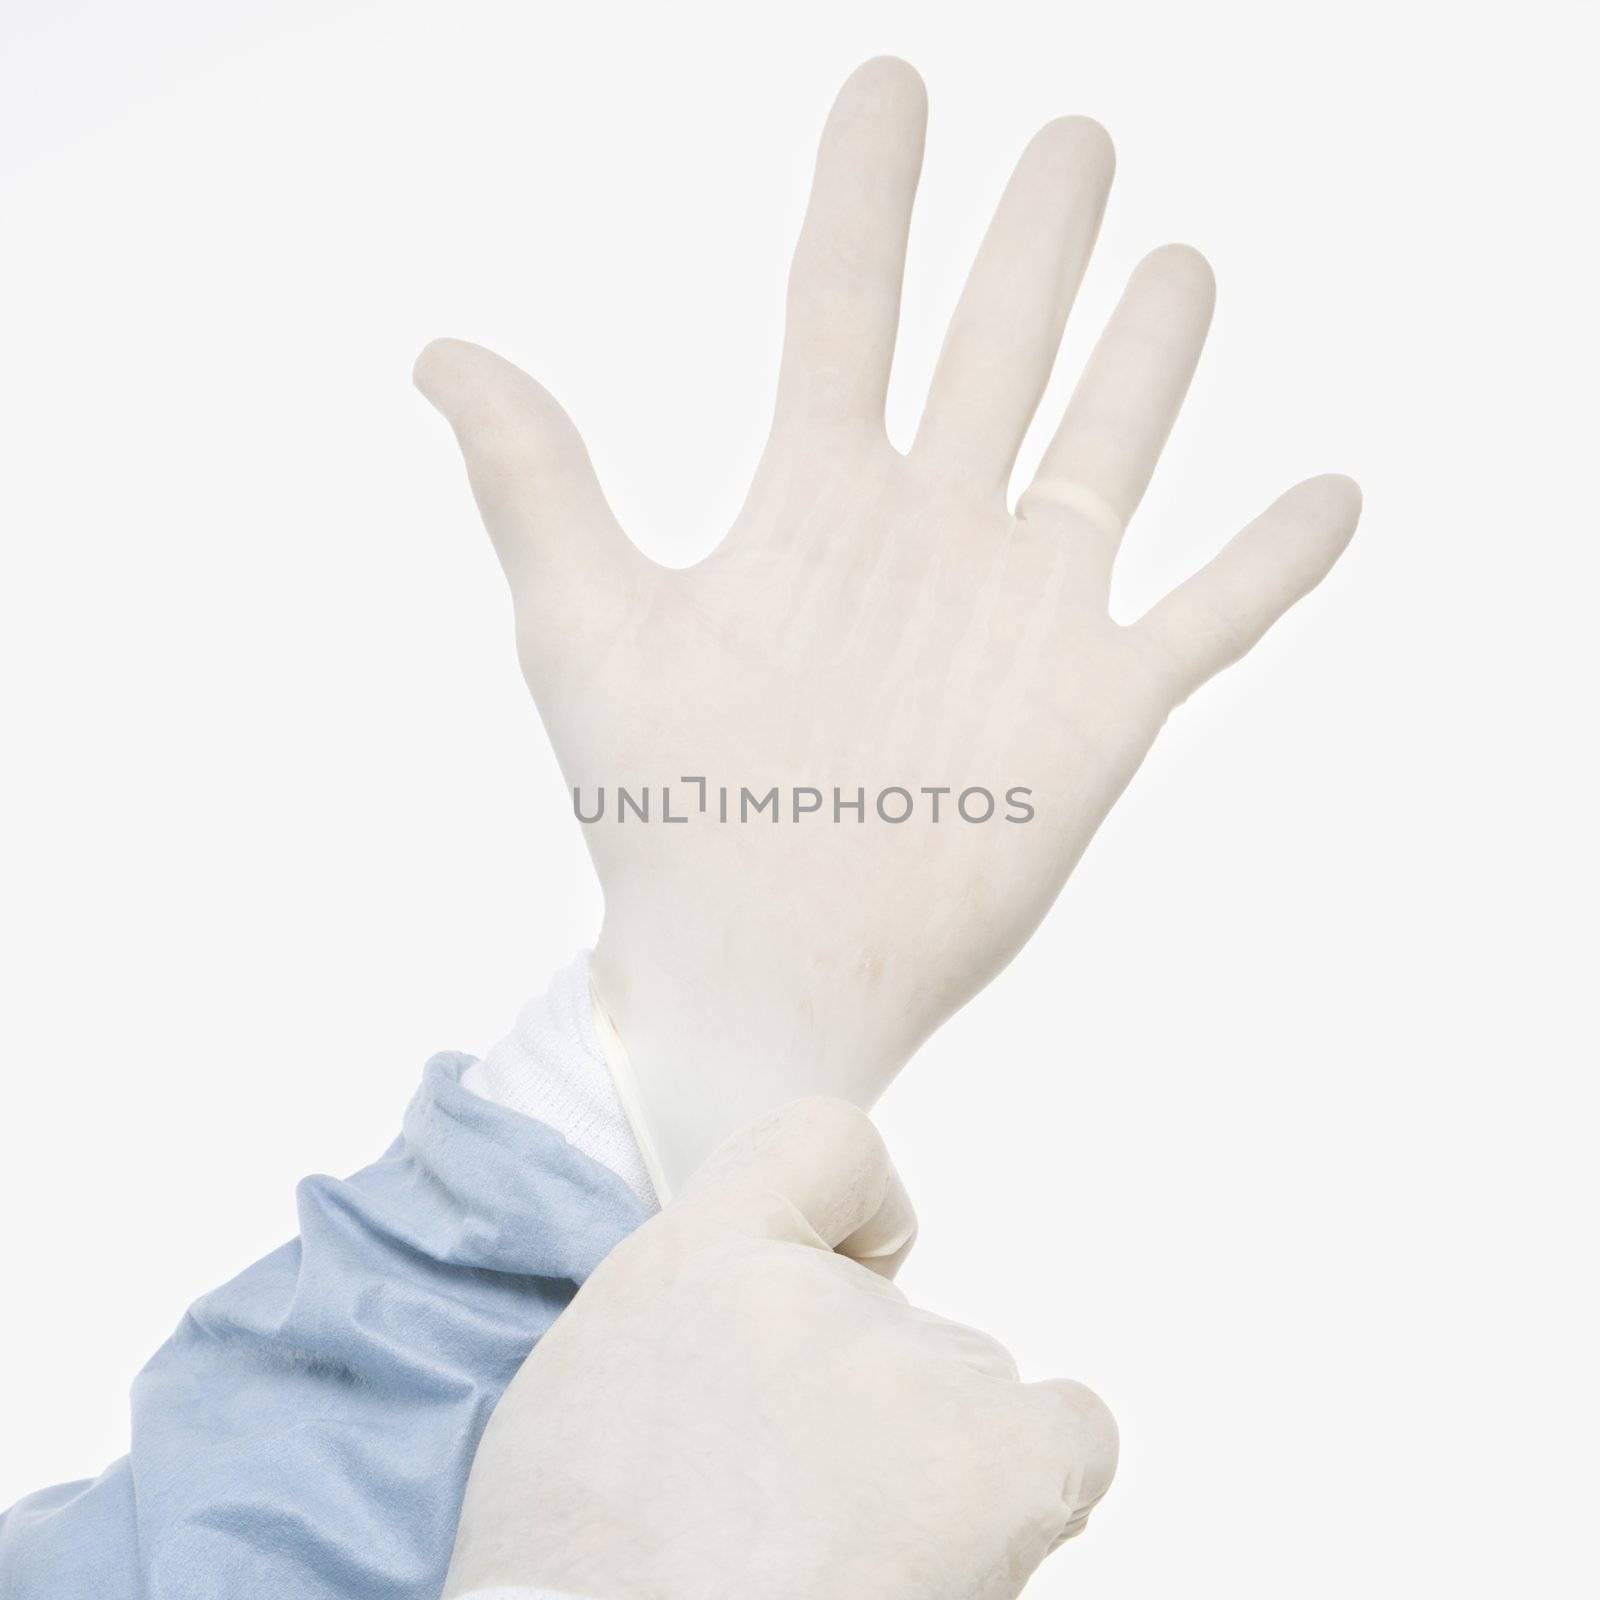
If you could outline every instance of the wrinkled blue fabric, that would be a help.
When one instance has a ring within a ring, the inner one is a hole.
[[[310,1177],[297,1188],[300,1236],[198,1302],[133,1384],[131,1451],[96,1479],[38,1492],[0,1516],[0,1598],[31,1600],[436,1600],[444,1580],[468,1469],[484,1423],[507,1382],[589,1273],[646,1215],[625,1183],[544,1125],[471,1094],[458,1081],[471,1058],[445,1054],[430,1061],[397,1140],[380,1160],[346,1180]]]

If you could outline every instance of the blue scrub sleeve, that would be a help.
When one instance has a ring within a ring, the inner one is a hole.
[[[471,1057],[443,1054],[430,1061],[397,1140],[380,1160],[346,1180],[309,1177],[297,1189],[300,1236],[198,1302],[133,1383],[131,1451],[95,1479],[37,1492],[0,1516],[0,1600],[436,1600],[444,1581],[469,1464],[492,1407],[530,1350],[609,1250],[646,1218],[645,1207],[622,1180],[543,1124],[468,1092],[459,1080]]]

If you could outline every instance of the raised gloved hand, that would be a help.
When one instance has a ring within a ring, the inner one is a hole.
[[[880,1271],[892,1270],[908,1249],[915,1221],[876,1132],[862,1113],[837,1100],[809,1099],[773,1112],[723,1146],[676,1200],[611,1254],[529,1358],[495,1409],[471,1470],[446,1597],[513,1592],[602,1600],[1010,1600],[1051,1548],[1078,1531],[1112,1479],[1117,1445],[1111,1414],[1089,1390],[1068,1381],[1022,1384],[1007,1352],[985,1335],[913,1308]]]
[[[926,97],[912,69],[887,58],[862,66],[846,84],[828,122],[789,286],[787,331],[773,431],[744,510],[715,552],[690,570],[665,570],[641,556],[612,519],[572,423],[537,383],[484,349],[444,340],[422,353],[416,379],[456,429],[479,505],[511,583],[525,674],[584,816],[606,902],[595,980],[634,1066],[646,1125],[668,1177],[679,1180],[730,1127],[801,1092],[830,1092],[868,1106],[921,1041],[1009,960],[1041,918],[1170,711],[1320,580],[1354,532],[1360,493],[1347,478],[1319,477],[1288,491],[1202,570],[1129,627],[1107,615],[1111,565],[1189,384],[1212,311],[1213,277],[1193,249],[1166,246],[1141,263],[1089,362],[1038,475],[1011,511],[1005,495],[1017,450],[1045,385],[1109,188],[1114,157],[1103,129],[1080,118],[1050,123],[1027,148],[1003,197],[952,324],[915,443],[906,455],[890,446],[883,423],[908,225],[922,152]]]

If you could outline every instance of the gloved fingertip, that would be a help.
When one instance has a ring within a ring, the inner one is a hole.
[[[911,1252],[917,1237],[919,1224],[912,1202],[892,1163],[888,1168],[884,1197],[875,1213],[860,1228],[836,1245],[837,1251],[886,1278],[893,1279]]]
[[[717,1189],[734,1195],[754,1189],[783,1196],[826,1246],[856,1258],[858,1251],[882,1262],[907,1249],[915,1231],[915,1213],[895,1173],[878,1131],[863,1111],[844,1100],[811,1096],[770,1111],[727,1140],[694,1175],[680,1194],[702,1196]]]
[[[425,345],[414,360],[411,375],[414,386],[432,403],[442,409],[441,393],[449,381],[450,374],[459,366],[461,350],[468,348],[462,341],[451,338],[435,338]]]

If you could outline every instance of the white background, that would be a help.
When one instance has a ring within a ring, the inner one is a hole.
[[[622,519],[660,560],[699,556],[735,513],[770,414],[784,276],[823,112],[848,69],[882,50],[917,63],[933,97],[892,414],[905,439],[962,276],[1011,162],[1037,124],[1066,111],[1102,119],[1119,144],[1119,183],[1026,471],[1129,267],[1169,237],[1201,246],[1222,286],[1211,350],[1125,556],[1119,605],[1139,610],[1292,480],[1327,469],[1359,477],[1369,509],[1348,559],[1256,653],[1179,713],[1026,954],[926,1049],[880,1110],[925,1222],[910,1291],[1007,1339],[1033,1376],[1070,1371],[1106,1394],[1125,1428],[1122,1476],[1086,1539],[1053,1560],[1029,1594],[1092,1596],[1592,1596],[1595,1592],[1594,761],[1594,7],[1543,3],[696,5],[62,3],[9,7],[0,40],[4,215],[0,631],[4,728],[0,1175],[8,1309],[0,1336],[0,1499],[95,1470],[125,1447],[127,1382],[193,1298],[292,1232],[294,1179],[358,1166],[385,1146],[430,1051],[483,1047],[598,924],[599,901],[560,780],[516,673],[503,588],[443,425],[407,384],[413,351],[439,332],[483,339],[530,367],[574,412]]]

